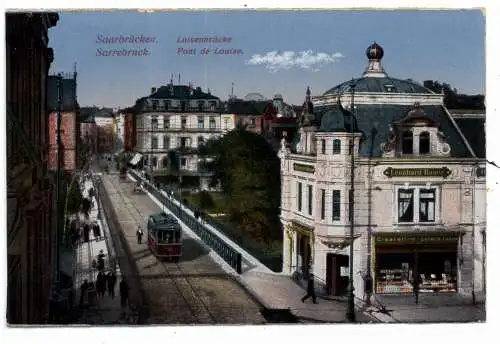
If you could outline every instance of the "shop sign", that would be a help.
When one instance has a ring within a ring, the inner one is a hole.
[[[450,243],[458,241],[458,233],[448,234],[445,233],[441,234],[436,234],[434,235],[429,233],[421,235],[395,233],[390,235],[375,235],[375,242],[379,244],[398,244],[402,243],[407,244],[414,244],[437,243]]]
[[[310,165],[307,165],[295,163],[293,165],[293,169],[296,171],[308,173],[315,173],[315,167]]]
[[[438,168],[395,168],[389,167],[382,173],[389,178],[398,177],[439,177],[446,178],[453,172],[446,167]]]

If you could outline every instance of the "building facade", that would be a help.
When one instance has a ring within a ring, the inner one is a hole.
[[[113,109],[107,108],[102,108],[94,114],[94,118],[96,123],[97,131],[97,148],[99,153],[110,153],[114,151],[115,143],[116,123],[115,119],[115,115]]]
[[[283,139],[280,151],[282,180],[282,220],[284,231],[283,272],[305,278],[313,274],[318,288],[332,295],[344,295],[349,279],[349,265],[353,263],[355,296],[362,298],[370,295],[365,292],[365,280],[371,279],[374,293],[412,293],[411,282],[416,275],[421,277],[420,291],[458,293],[476,298],[484,297],[485,283],[485,222],[486,216],[485,159],[476,153],[482,147],[474,146],[468,141],[443,103],[443,95],[435,93],[414,82],[390,78],[381,66],[383,49],[375,43],[367,48],[368,65],[362,77],[343,83],[312,99],[308,91],[300,120],[300,140],[290,148]],[[354,231],[352,263],[349,256],[351,223]]]
[[[49,137],[49,128],[46,99],[47,91],[46,87],[49,67],[53,59],[53,51],[48,46],[48,30],[56,24],[59,18],[56,13],[6,13],[6,54],[7,146],[7,258],[7,322],[11,324],[40,324],[48,321],[53,266],[51,258],[53,254],[51,243],[53,236],[51,214],[52,189],[48,173]]]
[[[50,169],[54,170],[58,168],[57,158],[58,156],[57,133],[57,119],[60,113],[61,117],[62,164],[62,168],[67,172],[72,172],[76,170],[78,165],[77,140],[80,135],[80,126],[78,122],[80,109],[77,101],[76,92],[76,79],[77,75],[75,71],[72,75],[61,75],[60,80],[58,75],[52,75],[48,77],[47,92],[47,98],[49,125],[49,140],[50,144],[49,153],[49,165]],[[58,100],[60,96],[60,103]]]
[[[98,110],[97,108],[87,107],[82,107],[80,113],[80,136],[81,140],[90,150],[93,155],[97,152],[98,135],[97,137],[97,127],[94,115]]]
[[[135,106],[135,127],[136,143],[135,150],[142,155],[144,165],[149,172],[156,176],[167,175],[174,169],[178,168],[183,175],[198,178],[201,189],[207,189],[210,181],[210,176],[199,169],[199,157],[196,150],[210,139],[219,137],[221,134],[220,99],[198,88],[170,83],[159,88],[152,88],[151,94],[138,100]],[[172,162],[172,156],[176,160]]]

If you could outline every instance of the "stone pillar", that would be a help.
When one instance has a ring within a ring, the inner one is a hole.
[[[468,231],[459,239],[458,246],[458,260],[457,270],[458,282],[458,290],[460,294],[468,297],[472,296],[473,286],[474,273],[473,262],[473,254],[472,231]]]

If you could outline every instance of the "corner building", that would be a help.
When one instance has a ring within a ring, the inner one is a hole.
[[[350,223],[354,221],[353,283],[356,297],[366,298],[364,279],[370,277],[373,281],[373,293],[412,293],[411,280],[417,274],[422,278],[421,291],[432,293],[457,293],[478,298],[484,297],[486,199],[485,186],[485,158],[477,156],[476,151],[484,151],[484,147],[474,147],[469,143],[444,105],[444,95],[435,93],[414,82],[389,77],[382,67],[383,48],[375,43],[367,48],[368,65],[362,77],[341,84],[312,99],[308,90],[300,121],[300,140],[289,147],[283,139],[279,154],[281,159],[282,191],[281,217],[284,229],[283,272],[304,280],[312,272],[318,288],[331,295],[345,295],[349,277]],[[351,192],[351,171],[354,175],[354,192]],[[354,166],[350,163],[354,153]]]

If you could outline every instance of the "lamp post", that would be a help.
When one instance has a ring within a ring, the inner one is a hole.
[[[347,289],[348,302],[346,315],[348,322],[355,322],[354,292],[353,277],[353,265],[354,251],[353,247],[354,243],[354,152],[355,143],[354,138],[354,90],[356,85],[354,79],[350,82],[351,102],[351,118],[350,123],[351,139],[349,148],[351,157],[350,178],[349,210],[350,223],[349,248],[349,283]]]

